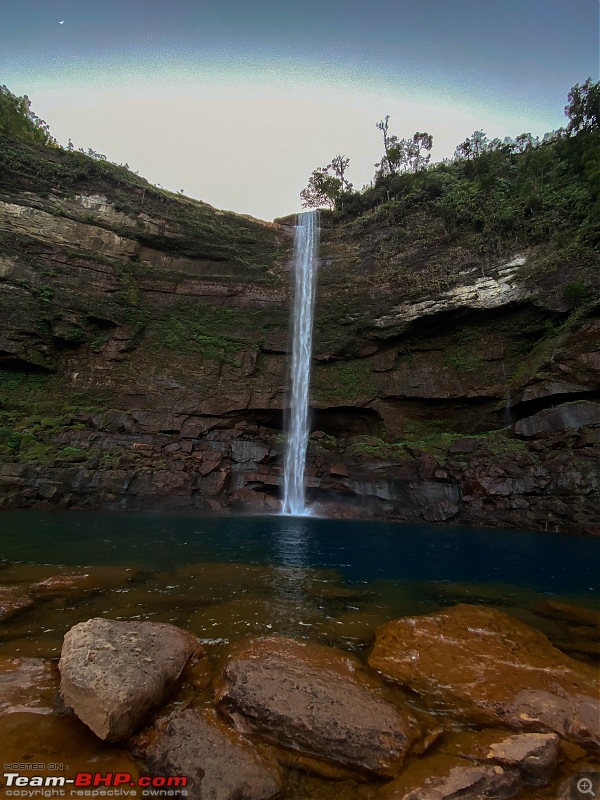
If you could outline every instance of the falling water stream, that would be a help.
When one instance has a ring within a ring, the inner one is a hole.
[[[309,425],[309,393],[312,346],[313,311],[314,305],[319,238],[319,224],[318,211],[313,210],[299,215],[295,235],[294,264],[294,291],[292,335],[291,398],[287,445],[284,469],[284,492],[282,513],[295,516],[305,516],[310,514],[305,502],[304,477]]]

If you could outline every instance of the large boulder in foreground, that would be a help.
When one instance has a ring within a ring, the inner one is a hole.
[[[65,636],[59,666],[61,676],[60,691],[66,705],[74,710],[77,715],[99,738],[114,741],[126,738],[141,721],[149,710],[163,700],[191,657],[198,649],[197,639],[191,634],[169,624],[142,622],[125,622],[94,618],[74,626]]]
[[[495,609],[462,604],[439,613],[418,617],[407,617],[387,623],[377,630],[375,646],[368,663],[387,678],[422,695],[435,706],[475,724],[502,724],[518,730],[550,731],[594,749],[600,748],[600,733],[598,721],[598,678],[593,667],[577,662],[556,649],[543,634]]]
[[[155,774],[185,776],[188,780],[186,787],[187,795],[191,800],[269,800],[279,794],[283,785],[282,774],[276,762],[263,757],[250,742],[220,721],[213,710],[188,709],[174,713],[155,731],[145,732],[140,735],[137,745],[148,764]],[[149,742],[144,746],[145,738]]]
[[[217,700],[220,709],[240,731],[254,734],[268,742],[284,748],[281,752],[282,760],[330,777],[341,776],[334,769],[349,770],[365,774],[392,778],[401,768],[405,755],[417,735],[417,726],[407,713],[383,699],[361,676],[361,666],[357,659],[334,649],[283,638],[269,638],[246,642],[234,648],[218,685]]]

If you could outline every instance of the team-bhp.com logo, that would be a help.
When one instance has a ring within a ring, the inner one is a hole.
[[[144,797],[186,796],[187,776],[146,776],[134,777],[128,772],[103,773],[79,772],[68,778],[63,775],[23,775],[18,772],[3,772],[5,797],[25,797],[29,798],[50,797],[138,797],[137,789],[141,789]]]

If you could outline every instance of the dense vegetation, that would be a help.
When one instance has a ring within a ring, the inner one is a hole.
[[[57,143],[50,134],[49,127],[45,121],[41,119],[32,111],[30,101],[27,96],[19,97],[10,92],[6,86],[0,85],[0,134],[48,145],[56,145]]]
[[[341,154],[313,172],[302,196],[304,206],[330,206],[339,222],[361,225],[382,220],[395,228],[395,245],[401,247],[404,240],[451,241],[469,239],[469,243],[479,254],[500,255],[524,244],[546,246],[549,263],[575,259],[585,268],[595,264],[600,236],[600,84],[588,81],[571,89],[565,110],[568,126],[545,136],[541,142],[527,133],[514,139],[490,140],[479,130],[457,147],[453,159],[430,165],[431,135],[420,131],[404,140],[389,132],[389,116],[377,124],[383,135],[383,152],[372,184],[356,192],[347,178],[350,160]],[[256,228],[237,217],[232,226],[228,215],[216,221],[209,206],[199,202],[191,214],[189,201],[177,203],[178,196],[155,187],[123,166],[110,163],[101,154],[60,148],[51,136],[47,124],[31,110],[29,98],[14,96],[5,86],[0,86],[0,173],[4,191],[74,191],[84,184],[109,189],[117,210],[136,215],[143,211],[192,228],[197,236],[206,240],[204,252],[192,254],[225,261],[235,249],[240,259],[253,267],[250,251],[256,252]],[[228,227],[228,239],[235,242],[235,248],[216,246],[215,228]],[[272,262],[274,255],[269,236],[265,237],[264,261]],[[183,252],[189,243],[179,242]]]
[[[565,111],[569,121],[567,127],[546,135],[541,142],[529,134],[522,134],[515,139],[489,140],[482,131],[477,131],[456,148],[454,159],[430,165],[421,151],[431,148],[430,135],[418,132],[409,140],[387,135],[388,118],[377,125],[384,133],[385,151],[372,184],[361,191],[353,191],[338,166],[341,162],[348,169],[348,159],[339,155],[326,167],[315,171],[303,196],[305,206],[332,205],[336,219],[342,222],[383,220],[397,227],[397,240],[449,240],[471,237],[475,249],[484,254],[496,255],[508,252],[523,244],[546,245],[550,259],[563,261],[575,258],[583,265],[594,264],[600,242],[600,84],[588,81],[572,88]]]

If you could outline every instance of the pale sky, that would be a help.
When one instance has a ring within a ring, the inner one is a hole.
[[[563,110],[570,87],[591,77],[598,81],[598,0],[419,0],[372,0],[368,3],[337,0],[169,0],[0,0],[0,81],[16,94],[29,94],[34,111],[49,123],[52,134],[64,145],[70,137],[76,147],[93,148],[114,161],[127,163],[150,181],[224,208],[266,219],[300,210],[299,194],[313,169],[327,164],[338,152],[350,158],[349,178],[358,189],[371,180],[383,151],[377,122],[390,114],[390,132],[404,138],[419,130],[434,134],[433,160],[451,156],[456,145],[478,128],[501,138],[529,131],[537,136],[566,124]]]

